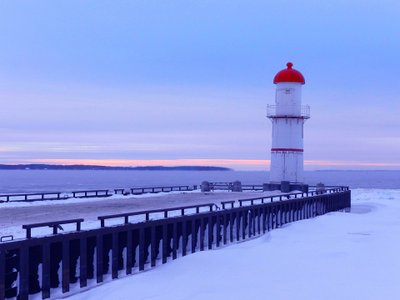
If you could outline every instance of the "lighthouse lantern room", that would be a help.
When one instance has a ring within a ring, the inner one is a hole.
[[[275,75],[273,82],[276,86],[275,105],[268,105],[267,110],[267,116],[272,122],[272,144],[271,153],[270,182],[271,184],[284,182],[294,184],[295,186],[302,185],[303,181],[303,168],[304,160],[303,155],[304,151],[303,146],[303,135],[304,137],[303,127],[305,122],[310,116],[310,110],[309,106],[302,106],[301,99],[301,93],[302,87],[305,83],[305,79],[301,73],[293,68],[293,64],[289,62],[286,69],[282,70]]]

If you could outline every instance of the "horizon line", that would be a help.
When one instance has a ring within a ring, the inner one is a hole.
[[[248,167],[262,170],[270,166],[270,160],[250,159],[220,159],[216,158],[208,159],[201,158],[197,159],[90,159],[51,158],[47,159],[36,159],[20,160],[12,162],[4,162],[1,164],[10,164],[14,165],[21,164],[49,164],[72,165],[86,165],[112,167],[146,167],[159,166],[170,167],[193,166],[207,166],[236,168],[243,169],[243,167]],[[304,166],[310,168],[324,167],[343,168],[350,168],[349,171],[352,168],[369,168],[374,167],[379,169],[382,168],[389,168],[388,170],[400,169],[400,163],[363,162],[351,161],[339,161],[317,160],[304,160]]]

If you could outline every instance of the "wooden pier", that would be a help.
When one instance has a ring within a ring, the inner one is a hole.
[[[82,219],[64,220],[54,222],[23,225],[27,232],[27,239],[0,242],[0,300],[15,298],[26,300],[31,294],[41,293],[43,299],[51,298],[51,292],[58,290],[65,294],[70,292],[71,285],[82,287],[117,278],[148,269],[194,252],[217,248],[223,245],[255,237],[291,222],[311,218],[334,211],[345,210],[351,207],[351,191],[346,187],[338,187],[325,192],[297,193],[267,197],[243,199],[239,201],[225,201],[216,208],[214,204],[207,204],[196,206],[183,206],[154,211],[143,211],[133,213],[145,215],[145,221],[133,222],[127,219],[131,214],[99,216],[99,228],[90,230],[81,230]],[[53,228],[53,235],[33,238],[29,230],[40,226],[49,226]],[[54,228],[67,223],[76,223],[76,230],[70,232],[60,233]],[[113,218],[124,218],[122,224],[107,227],[104,221]],[[159,219],[154,219],[150,216],[157,212],[163,216]],[[181,213],[168,215],[171,210]],[[186,209],[194,209],[189,213],[185,213]],[[206,206],[206,210],[200,209]]]

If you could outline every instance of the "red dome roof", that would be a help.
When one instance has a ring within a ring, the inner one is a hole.
[[[294,69],[292,69],[293,64],[289,61],[287,64],[287,69],[284,69],[278,72],[275,76],[273,82],[275,84],[283,82],[297,82],[303,84],[305,84],[305,80],[302,74],[298,71]]]

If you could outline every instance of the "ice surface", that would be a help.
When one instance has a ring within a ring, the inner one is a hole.
[[[64,170],[0,170],[0,194],[43,192],[65,192],[77,190],[86,190],[142,187],[181,185],[198,185],[205,180],[215,182],[231,182],[239,179],[243,184],[266,183],[269,179],[269,172],[265,171],[154,171],[108,171]],[[305,171],[305,182],[312,185],[322,182],[326,185],[347,185],[353,188],[400,188],[400,171],[338,171],[328,170],[326,171]]]
[[[315,218],[286,225],[256,239],[214,250],[196,253],[155,268],[150,271],[137,274],[103,284],[88,291],[71,296],[72,300],[111,299],[192,299],[271,299],[278,300],[297,299],[301,300],[360,299],[399,299],[400,291],[400,190],[377,190],[359,189],[352,191],[353,206],[350,213],[336,212]]]

